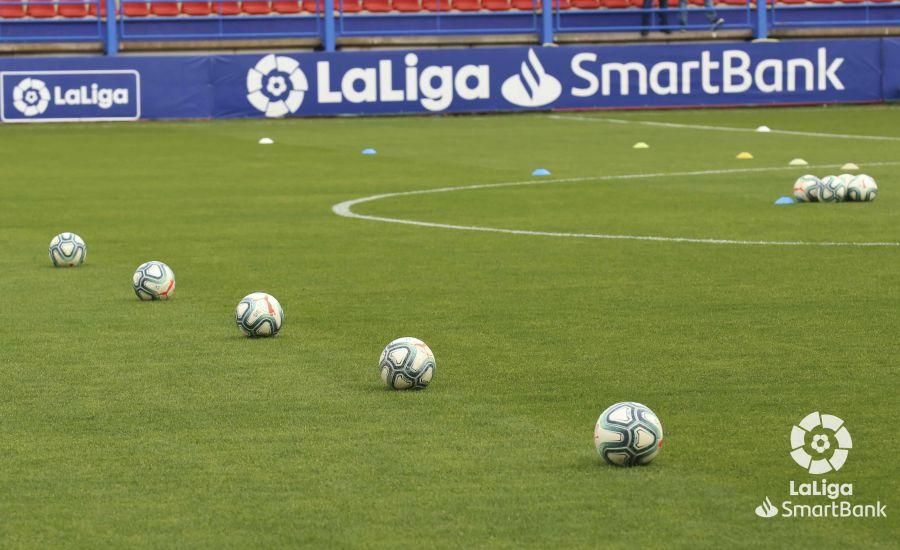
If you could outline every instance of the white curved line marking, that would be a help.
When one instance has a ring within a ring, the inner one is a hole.
[[[658,127],[715,131],[760,133],[755,129],[693,124],[670,123],[664,122],[596,117],[569,115],[548,115],[548,118],[559,120],[568,120],[588,122],[603,122],[617,124],[634,124]],[[827,138],[871,140],[878,141],[900,141],[900,137],[827,133],[785,130],[772,129],[767,133],[786,135]]]
[[[492,227],[459,225],[359,214],[351,210],[356,205],[388,198],[469,190],[538,185],[574,183],[588,181],[605,181],[670,177],[700,176],[775,171],[797,170],[797,167],[761,167],[754,168],[706,170],[663,173],[632,174],[521,181],[487,184],[478,184],[379,194],[350,200],[333,205],[332,210],[337,216],[373,221],[446,229],[535,236],[626,240],[713,244],[742,245],[883,247],[892,246],[900,246],[900,242],[827,242],[746,240],[607,234],[553,232],[496,228]],[[865,166],[879,166],[900,165],[900,161],[891,162],[867,162]],[[840,165],[811,165],[806,168],[834,168]]]

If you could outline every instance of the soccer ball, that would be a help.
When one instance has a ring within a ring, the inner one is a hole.
[[[851,174],[844,173],[836,177],[842,185],[842,191],[838,193],[838,202],[846,200],[846,194],[849,183],[853,180],[854,176]]]
[[[659,452],[663,442],[663,429],[656,415],[647,407],[637,402],[623,402],[615,404],[604,410],[597,421],[594,432],[594,443],[598,453],[609,464],[620,466],[644,465],[653,460]]]
[[[876,198],[878,189],[875,180],[871,177],[865,174],[860,174],[852,179],[847,188],[847,199],[851,201],[872,201]]]
[[[820,180],[816,176],[807,174],[802,176],[796,180],[793,189],[793,195],[798,202],[818,202],[818,188],[820,184]]]
[[[823,177],[819,186],[818,194],[820,202],[839,202],[843,200],[846,194],[846,186],[841,176],[830,176]]]
[[[85,242],[76,234],[69,232],[65,232],[56,236],[51,240],[49,248],[49,256],[54,266],[59,267],[76,267],[82,264],[86,257],[87,250]]]
[[[382,380],[387,388],[398,390],[413,389],[424,389],[432,380],[436,366],[434,355],[429,347],[421,340],[410,337],[403,337],[390,342],[384,349],[380,357],[379,364]]]
[[[157,261],[150,261],[140,265],[135,271],[133,275],[133,289],[138,298],[145,301],[156,300],[166,300],[174,295],[175,283],[175,277],[173,272],[169,266],[164,263]]]
[[[267,337],[277,335],[282,327],[284,316],[283,310],[279,302],[271,295],[261,292],[255,292],[243,298],[236,307],[235,318],[237,326],[248,337]]]

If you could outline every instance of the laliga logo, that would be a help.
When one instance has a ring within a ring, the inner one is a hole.
[[[13,107],[27,117],[35,116],[45,112],[51,100],[51,95],[45,83],[41,80],[33,78],[24,78],[13,90]]]
[[[247,99],[255,108],[264,113],[266,117],[281,117],[296,112],[302,104],[305,93],[309,87],[305,74],[301,70],[297,61],[289,57],[271,54],[264,57],[252,68],[247,72]]]
[[[785,518],[886,518],[886,505],[879,501],[861,502],[855,494],[853,483],[830,482],[822,476],[812,481],[801,481],[789,480],[788,489],[789,498],[780,502],[776,507],[767,495],[761,505],[756,506],[754,512],[760,518],[780,517]],[[796,463],[812,474],[819,475],[839,470],[843,467],[852,446],[852,439],[841,418],[816,411],[803,418],[798,425],[793,426],[790,437],[792,451],[790,455]]]
[[[790,455],[798,465],[806,469],[812,474],[823,474],[841,469],[848,457],[848,449],[852,449],[852,439],[841,418],[832,415],[813,412],[808,415],[797,425],[793,426],[790,438],[792,451]]]
[[[504,98],[512,104],[523,107],[541,107],[553,102],[562,94],[562,87],[558,79],[546,73],[533,49],[529,49],[527,61],[521,63],[521,72],[508,78],[502,85],[501,92]]]

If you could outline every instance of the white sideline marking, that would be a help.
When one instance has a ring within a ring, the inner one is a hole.
[[[650,121],[569,115],[548,115],[549,118],[559,120],[570,120],[590,122],[604,122],[616,124],[635,124],[658,127],[716,131],[760,133],[755,129],[692,124],[684,124]],[[785,130],[771,129],[768,133],[800,136],[845,139],[855,139],[881,141],[900,141],[900,137],[825,133]]]
[[[388,198],[458,191],[534,185],[574,183],[588,181],[606,181],[669,177],[697,176],[776,171],[797,170],[797,167],[782,167],[770,167],[704,170],[663,173],[632,174],[536,180],[526,180],[510,182],[447,187],[380,194],[349,200],[333,205],[332,210],[337,216],[373,221],[446,229],[535,236],[626,240],[667,242],[737,245],[810,246],[830,246],[875,247],[900,246],[900,242],[833,242],[744,240],[608,234],[552,232],[496,228],[492,227],[457,225],[360,214],[353,212],[352,207],[356,205]],[[866,162],[865,166],[881,166],[900,165],[900,161],[888,161],[884,162]],[[834,164],[809,166],[806,168],[832,168],[841,166]]]

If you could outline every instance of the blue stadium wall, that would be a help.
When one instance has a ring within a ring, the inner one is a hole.
[[[483,112],[562,109],[595,109],[874,102],[900,100],[900,39],[855,39],[757,43],[734,43],[533,48],[526,47],[392,50],[328,53],[181,56],[59,57],[0,58],[0,118],[5,122],[261,117]]]

